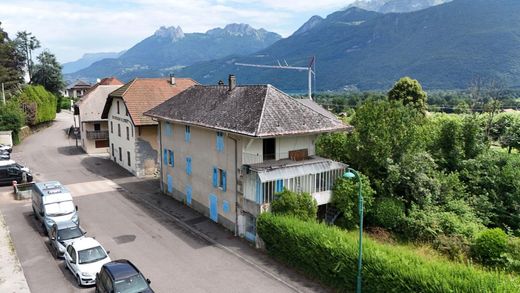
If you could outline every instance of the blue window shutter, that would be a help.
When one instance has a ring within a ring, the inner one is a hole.
[[[218,169],[215,167],[213,167],[213,178],[212,183],[213,181],[213,187],[217,187],[218,185]]]
[[[191,175],[191,157],[186,157],[186,171],[187,175]]]
[[[223,202],[222,209],[224,213],[229,213],[230,209],[229,202],[227,200],[223,200]]]
[[[223,186],[222,187],[223,191],[226,191],[227,187],[227,173],[226,171],[222,171],[223,182]]]
[[[280,179],[276,181],[275,192],[277,192],[277,193],[282,191],[283,189],[283,181],[284,180]]]
[[[216,150],[219,151],[220,151],[220,139],[219,132],[217,132],[216,137]]]
[[[187,187],[186,185],[186,201],[188,205],[191,205],[192,201],[192,188],[189,184]]]
[[[262,191],[261,189],[262,185],[259,179],[257,177],[256,184],[256,202],[259,204],[263,203],[262,202]]]
[[[165,148],[163,153],[164,159],[163,157],[164,161],[164,165],[167,165],[168,163],[168,150],[166,149]]]
[[[191,135],[191,131],[190,126],[185,126],[185,141],[188,142],[190,141]]]
[[[167,191],[170,193],[174,192],[173,191],[173,180],[172,176],[168,174],[167,177]]]

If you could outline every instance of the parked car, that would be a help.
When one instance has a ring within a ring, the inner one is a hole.
[[[0,151],[0,160],[4,161],[6,160],[10,160],[10,153],[9,153],[5,151]]]
[[[33,178],[32,174],[30,173],[28,169],[18,164],[11,160],[5,161],[0,161],[0,184],[4,185],[11,184],[14,180],[18,183],[27,182],[32,182]]]
[[[66,188],[57,181],[50,181],[48,182],[42,182],[34,184],[32,195],[32,206],[34,215],[42,224],[45,233],[48,234],[52,226],[56,223],[66,221],[71,221],[79,225],[79,216],[77,212],[78,208],[74,205],[72,196]]]
[[[68,245],[78,240],[83,238],[86,233],[79,225],[71,220],[67,220],[69,221],[65,221],[54,223],[51,228],[49,234],[50,242],[55,252],[55,257],[59,258],[63,257],[65,253],[67,245]]]
[[[149,279],[146,279],[143,275],[137,268],[137,267],[128,260],[120,259],[104,264],[96,278],[96,293],[109,293],[113,292],[136,293],[140,292],[147,293],[152,293],[154,292],[149,285],[151,283]]]
[[[76,279],[76,281],[79,286],[88,285],[94,285],[96,282],[96,278],[102,266],[111,261],[107,251],[94,238],[86,237],[75,241],[67,246],[64,256],[66,267],[69,269]]]
[[[0,150],[4,150],[10,153],[12,152],[12,146],[5,144],[0,144]]]

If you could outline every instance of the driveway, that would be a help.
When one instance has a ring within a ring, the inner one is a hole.
[[[72,115],[61,112],[52,126],[32,135],[13,150],[13,158],[31,168],[36,181],[58,180],[70,189],[79,208],[82,227],[88,232],[88,236],[94,237],[109,251],[112,259],[126,258],[135,263],[152,282],[152,287],[159,292],[323,292],[324,288],[269,258],[262,252],[251,248],[247,243],[178,202],[160,193],[157,180],[136,178],[104,157],[86,155],[76,147],[76,142],[66,136],[64,130],[72,125]],[[93,288],[79,288],[61,260],[54,259],[48,241],[32,214],[30,201],[14,201],[10,187],[0,187],[0,209],[10,230],[12,239],[30,288],[32,292],[94,292]]]

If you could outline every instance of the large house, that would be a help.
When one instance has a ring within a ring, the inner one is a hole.
[[[138,177],[156,174],[157,169],[158,153],[157,122],[143,115],[143,113],[192,86],[196,84],[194,80],[187,78],[176,78],[172,76],[168,78],[136,78],[108,95],[101,117],[108,120],[109,136],[110,144],[109,149],[112,160]]]
[[[102,119],[101,116],[105,103],[109,94],[122,86],[124,83],[113,77],[109,78],[105,78],[96,84],[84,95],[80,99],[75,105],[75,115],[78,115],[79,126],[81,135],[81,145],[84,151],[90,154],[101,153],[108,153],[109,142],[108,119]]]
[[[346,131],[352,127],[344,124],[333,115],[311,100],[293,98],[270,85],[251,85],[237,86],[235,76],[230,76],[229,85],[202,86],[196,85],[145,113],[159,122],[159,147],[162,151],[161,170],[161,187],[164,192],[183,202],[236,233],[252,241],[256,239],[256,217],[262,212],[267,210],[276,193],[286,188],[290,190],[308,192],[316,199],[319,206],[324,207],[331,200],[331,188],[336,178],[340,177],[347,166],[315,155],[315,140],[320,133]]]
[[[65,91],[64,96],[69,98],[76,99],[81,97],[89,90],[91,86],[89,83],[79,80],[76,81],[68,86],[67,86]]]

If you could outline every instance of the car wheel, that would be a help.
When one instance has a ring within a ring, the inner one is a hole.
[[[80,276],[78,275],[76,275],[76,281],[78,286],[81,287],[82,286]]]

